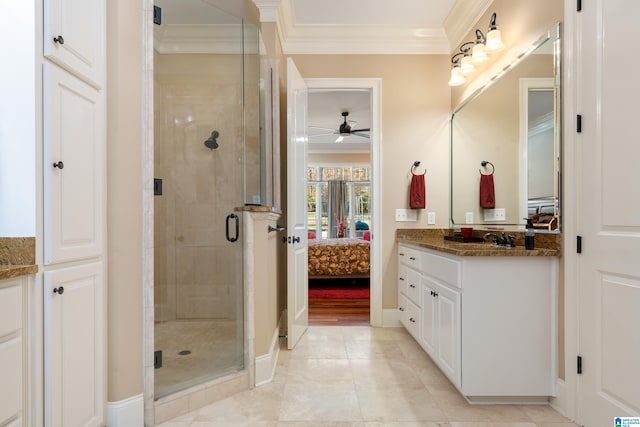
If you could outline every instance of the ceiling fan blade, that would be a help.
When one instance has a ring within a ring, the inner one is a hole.
[[[357,132],[352,132],[352,135],[358,136],[363,138],[370,139],[370,135],[366,134],[364,134]]]
[[[351,131],[352,133],[359,132],[369,132],[370,130],[370,128],[365,128],[367,129],[362,128],[364,129],[352,129]]]

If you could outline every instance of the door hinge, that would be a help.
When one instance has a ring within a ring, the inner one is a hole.
[[[577,356],[577,374],[582,374],[582,358],[581,356]]]
[[[577,0],[577,11],[580,12],[582,11],[582,0]]]
[[[576,131],[577,133],[581,133],[582,131],[582,115],[578,114],[576,118]]]
[[[579,236],[578,234],[576,244],[577,244],[576,249],[577,247],[577,252],[578,254],[582,253],[582,236]]]

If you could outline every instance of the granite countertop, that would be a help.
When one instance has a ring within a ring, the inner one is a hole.
[[[8,238],[0,238],[0,280],[22,276],[37,273],[38,267],[35,263],[35,237],[18,238],[14,237]]]
[[[561,239],[554,238],[541,238],[540,247],[537,247],[533,250],[526,250],[523,241],[523,237],[516,235],[516,247],[509,247],[499,246],[488,243],[465,243],[445,240],[444,236],[449,234],[451,230],[403,230],[399,229],[396,234],[398,243],[404,243],[459,256],[527,256],[534,257],[538,256],[549,257],[553,257],[560,256],[561,252],[557,244]]]

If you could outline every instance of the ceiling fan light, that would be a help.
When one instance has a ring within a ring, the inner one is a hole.
[[[460,66],[462,74],[463,74],[467,75],[472,73],[475,69],[475,68],[471,61],[471,56],[464,56],[461,60],[461,66]]]
[[[465,83],[466,79],[462,74],[459,66],[454,66],[451,71],[451,75],[450,79],[448,83],[449,86],[459,86]]]
[[[483,43],[478,43],[473,47],[472,52],[472,62],[477,63],[485,62],[488,58],[488,57],[485,51],[485,47]]]
[[[501,39],[501,34],[500,30],[496,29],[492,29],[486,36],[486,51],[497,51],[503,48],[504,45]]]

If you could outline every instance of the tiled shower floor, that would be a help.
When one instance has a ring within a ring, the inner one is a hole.
[[[155,324],[155,350],[162,350],[163,364],[161,368],[154,370],[155,392],[156,399],[171,393],[243,368],[243,360],[242,335],[238,335],[236,322],[228,320],[176,320]]]

